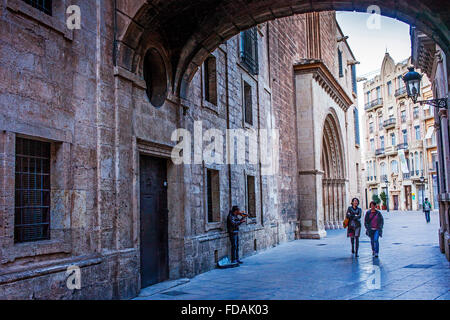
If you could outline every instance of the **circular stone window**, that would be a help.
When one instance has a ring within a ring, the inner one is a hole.
[[[164,103],[167,97],[167,77],[165,65],[163,60],[160,54],[156,49],[152,48],[146,54],[144,60],[143,71],[144,77],[147,87],[146,92],[149,100],[153,106],[157,107],[161,107]]]

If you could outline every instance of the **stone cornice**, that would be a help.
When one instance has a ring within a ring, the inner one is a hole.
[[[308,61],[295,64],[294,67],[294,72],[297,74],[312,74],[314,78],[318,83],[330,96],[344,111],[347,111],[350,106],[354,104],[353,100],[349,97],[345,91],[332,74],[322,61],[318,60],[308,60]]]

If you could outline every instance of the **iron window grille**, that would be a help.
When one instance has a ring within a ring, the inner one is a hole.
[[[50,239],[50,143],[22,138],[16,138],[16,145],[15,170],[15,211],[14,238],[16,243],[44,240]]]
[[[23,0],[24,2],[41,11],[51,16],[52,14],[52,0]]]
[[[246,67],[251,74],[256,75],[258,74],[258,68],[259,70],[258,61],[258,42],[257,31],[256,27],[244,31],[240,33],[240,57],[241,61]]]

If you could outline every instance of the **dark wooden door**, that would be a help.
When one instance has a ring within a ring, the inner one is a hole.
[[[411,186],[405,186],[405,198],[406,210],[412,210],[412,206],[411,191]]]
[[[394,210],[398,210],[398,195],[393,195],[394,206]]]
[[[150,285],[166,280],[168,277],[168,220],[166,179],[167,177],[167,165],[166,160],[142,155],[140,157],[140,244],[141,266],[141,287],[144,288]]]

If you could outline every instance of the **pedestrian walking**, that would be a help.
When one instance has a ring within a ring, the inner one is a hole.
[[[384,224],[384,220],[382,215],[380,211],[376,209],[376,204],[373,200],[370,204],[370,209],[366,213],[365,218],[365,222],[366,234],[370,237],[371,241],[372,251],[372,255],[376,258],[378,258],[379,250],[379,237],[382,237],[382,231]]]
[[[246,214],[243,212],[241,212],[238,206],[233,206],[227,218],[227,227],[231,244],[231,262],[236,264],[236,262],[240,264],[243,263],[239,258],[239,227],[246,219]],[[239,216],[243,216],[243,218],[239,218]]]
[[[431,204],[428,200],[428,198],[425,198],[425,200],[423,204],[423,210],[425,214],[426,222],[429,223],[430,223],[430,214],[431,208],[432,210]]]
[[[355,257],[358,257],[359,244],[359,240],[361,228],[361,223],[360,221],[362,217],[362,211],[359,207],[359,199],[353,198],[350,206],[348,207],[346,215],[347,223],[347,237],[350,237],[351,240],[352,254],[355,254]]]

